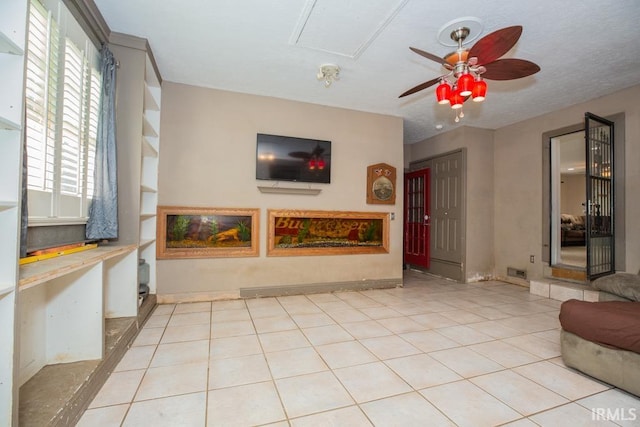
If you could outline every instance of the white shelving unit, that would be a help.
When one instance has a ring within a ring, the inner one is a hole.
[[[151,295],[156,293],[156,236],[158,193],[158,164],[160,145],[161,79],[154,65],[152,53],[146,39],[113,32],[110,37],[110,48],[120,63],[118,72],[117,87],[119,101],[117,111],[119,148],[118,152],[119,182],[128,182],[125,187],[119,189],[120,207],[119,209],[121,242],[134,243],[138,246],[138,257],[145,260],[149,267],[149,286]]]
[[[120,218],[121,237],[118,243],[24,265],[19,263],[24,97],[26,39],[29,0],[0,1],[0,237],[0,369],[0,426],[18,426],[19,389],[46,365],[88,360],[105,360],[105,319],[127,318],[136,324],[140,321],[138,299],[138,258],[145,258],[151,265],[151,291],[155,294],[155,234],[157,195],[161,92],[161,80],[153,64],[152,55],[145,40],[122,34],[122,39],[137,40],[136,45],[120,51],[122,58],[114,52],[121,65],[119,80],[126,82],[121,89],[119,126],[128,132],[119,147],[122,157],[118,158],[123,180],[119,180],[119,199],[124,211]],[[148,303],[142,311],[150,309]]]
[[[150,276],[149,281],[150,293],[156,294],[156,240],[157,210],[158,198],[157,194],[158,176],[158,160],[160,145],[160,117],[161,95],[161,83],[148,53],[145,59],[145,68],[143,127],[141,159],[140,194],[140,229],[139,254],[150,266]]]
[[[2,31],[0,31],[0,52],[12,54],[20,56],[24,54],[24,47],[20,45],[13,40],[12,41],[11,36],[6,34]],[[15,30],[13,36],[17,35],[19,33]]]
[[[0,117],[0,130],[20,130],[21,126],[20,124],[12,121],[11,120],[4,117]]]
[[[140,89],[132,92],[138,118],[132,121],[123,120],[122,125],[138,136],[124,141],[124,157],[133,156],[130,164],[124,164],[121,194],[126,198],[121,204],[136,210],[121,217],[123,236],[118,243],[20,266],[19,258],[21,195],[25,61],[28,0],[0,1],[0,237],[0,360],[0,426],[18,426],[19,389],[46,365],[105,358],[105,319],[139,319],[138,290],[138,258],[143,257],[153,265],[151,269],[152,289],[155,294],[155,231],[157,196],[157,170],[159,147],[160,103],[160,81],[145,50],[132,49],[132,57],[122,59],[123,68],[127,69],[130,59],[135,56],[136,70],[148,68],[150,72],[134,73],[124,78]],[[139,130],[144,128],[148,130],[142,139]]]
[[[137,262],[136,245],[116,246],[107,245],[85,251],[20,266],[19,292],[20,296],[20,352],[19,385],[23,384],[45,366],[50,364],[102,359],[105,354],[105,339],[104,318],[137,317]]]
[[[0,406],[0,425],[11,425],[17,409],[15,403],[17,392],[15,376],[17,318],[16,313],[19,246],[21,165],[22,153],[22,95],[27,5],[26,1],[22,2],[15,1],[0,3],[0,92],[2,96],[0,100],[0,233],[3,237],[0,241]]]
[[[0,425],[6,426],[17,425],[18,399],[17,370],[16,370],[18,347],[17,333],[19,322],[17,306],[19,301],[17,288],[18,280],[19,236],[20,223],[22,146],[22,125],[24,70],[26,34],[26,20],[28,5],[27,0],[0,2],[0,95],[0,165],[0,242]]]
[[[84,251],[19,266],[19,243],[22,161],[22,123],[24,72],[24,53],[28,0],[0,2],[0,53],[0,136],[0,236],[0,294],[0,425],[18,425],[18,389],[46,366],[88,360],[102,360],[105,356],[105,319],[118,318],[136,318],[138,314],[138,296],[137,273],[138,256],[136,244],[106,245]],[[22,29],[15,29],[9,25],[22,25]],[[21,336],[17,345],[16,332]]]

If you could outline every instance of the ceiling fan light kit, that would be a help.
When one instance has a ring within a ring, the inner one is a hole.
[[[456,116],[456,123],[463,115],[461,109],[465,101],[470,98],[475,102],[481,102],[485,100],[487,92],[487,84],[484,79],[499,80],[510,80],[529,76],[539,71],[540,67],[529,61],[518,59],[499,59],[505,54],[516,44],[522,32],[522,26],[507,27],[489,34],[476,42],[470,49],[462,47],[472,30],[467,26],[461,26],[469,22],[476,23],[469,18],[449,22],[440,32],[439,38],[442,42],[443,31],[450,31],[449,37],[457,46],[456,51],[452,52],[441,58],[435,55],[410,46],[412,51],[428,59],[440,63],[447,72],[441,76],[423,83],[412,88],[400,95],[402,97],[412,94],[427,88],[439,82],[436,88],[436,99],[439,105],[449,104],[452,109],[461,111]],[[481,24],[477,20],[477,25],[481,28]]]
[[[466,97],[472,95],[472,89],[474,85],[476,79],[469,73],[464,73],[458,78],[457,85],[461,96]]]
[[[464,98],[458,89],[452,91],[450,96],[449,98],[449,102],[451,106],[452,109],[456,110],[462,108],[465,99]]]
[[[437,102],[442,105],[449,104],[449,99],[451,95],[451,87],[446,80],[443,80],[440,85],[436,89],[436,94]]]
[[[487,89],[487,83],[480,77],[475,80],[473,87],[471,96],[474,102],[480,102],[484,101],[486,95]]]

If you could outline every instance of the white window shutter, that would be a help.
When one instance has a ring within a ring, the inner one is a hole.
[[[26,97],[26,129],[28,164],[28,188],[33,197],[29,197],[29,217],[63,217],[86,218],[88,207],[88,199],[92,196],[97,127],[101,89],[101,78],[97,63],[97,51],[87,36],[83,43],[78,44],[79,27],[63,4],[58,1],[59,13],[48,11],[39,0],[31,0],[28,37]],[[61,16],[67,29],[71,24],[74,41],[64,35],[54,16]]]

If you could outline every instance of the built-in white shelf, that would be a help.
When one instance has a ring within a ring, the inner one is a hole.
[[[0,0],[0,171],[0,277],[0,373],[0,426],[15,426],[19,425],[18,382],[20,343],[25,325],[31,321],[31,317],[18,315],[22,303],[17,298],[18,291],[19,247],[20,214],[21,196],[19,190],[19,184],[22,171],[22,140],[24,95],[25,67],[25,46],[29,0]]]
[[[274,187],[258,186],[259,191],[262,193],[283,194],[304,195],[318,195],[322,191],[321,189],[305,188],[280,187]]]
[[[158,111],[160,110],[159,93],[160,89],[158,88],[152,87],[145,83],[144,110],[151,110]]]
[[[103,246],[88,250],[71,254],[31,263],[20,266],[19,291],[23,291],[34,286],[42,285],[49,281],[102,262],[111,258],[131,252],[136,249],[136,245],[128,245],[124,246]]]
[[[143,140],[142,151],[143,156],[152,157],[156,157],[158,156],[158,152],[156,148],[150,140],[150,138],[152,138],[157,139],[153,137],[151,137],[143,136]]]
[[[0,284],[0,297],[1,297],[10,293],[14,291],[15,290],[15,286],[14,285]]]
[[[17,207],[17,202],[9,201],[4,201],[0,200],[0,211],[11,209]]]
[[[150,187],[146,185],[141,185],[140,189],[141,189],[142,192],[156,193],[158,191],[154,188]]]
[[[21,125],[15,122],[4,117],[0,116],[0,129],[5,130],[19,130],[21,129]]]
[[[138,309],[137,267],[138,263],[137,244],[124,245],[104,245],[78,252],[21,265],[19,270],[20,318],[29,319],[20,325],[20,356],[19,385],[24,384],[46,365],[104,358],[104,319],[136,316]]]
[[[158,132],[150,122],[147,117],[148,116],[144,116],[143,119],[143,135],[148,136],[154,137],[158,137]]]
[[[156,239],[151,239],[151,238],[149,239],[141,239],[139,245],[140,249],[142,249],[150,245],[156,241]]]
[[[17,55],[21,55],[24,53],[23,49],[10,39],[4,32],[0,31],[0,53],[5,53]]]

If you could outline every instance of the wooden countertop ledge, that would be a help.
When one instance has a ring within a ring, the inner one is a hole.
[[[75,271],[95,265],[105,260],[136,250],[137,245],[132,244],[128,245],[106,245],[84,251],[22,265],[19,270],[19,290],[22,291],[31,287],[36,286],[56,278],[66,275]]]

